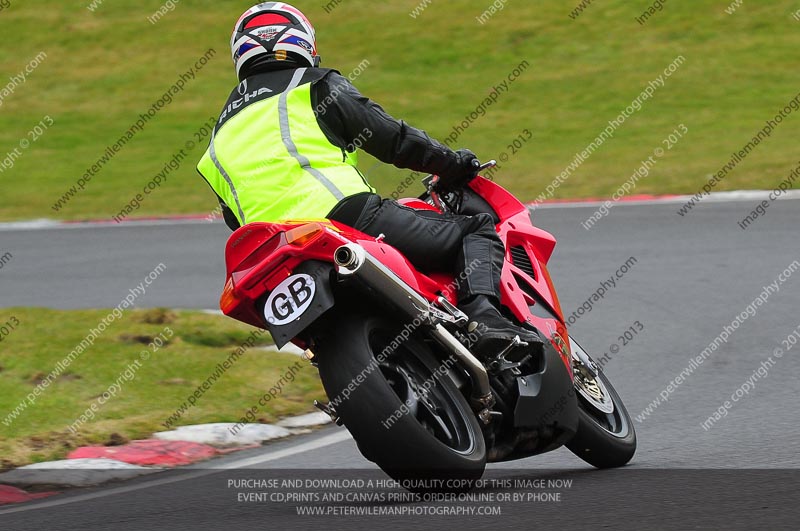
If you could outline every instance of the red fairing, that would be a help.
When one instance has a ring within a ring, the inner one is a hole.
[[[368,240],[364,238],[355,242],[362,245],[366,251],[379,260],[397,274],[404,281],[430,301],[435,301],[440,291],[449,297],[451,302],[455,303],[453,289],[446,290],[447,284],[443,284],[432,279],[419,271],[395,248],[383,242],[377,242],[373,237]]]
[[[470,183],[470,187],[490,204],[501,220],[496,229],[506,248],[506,258],[501,275],[501,303],[511,311],[519,321],[531,323],[550,340],[561,354],[562,359],[571,375],[571,361],[566,339],[568,335],[559,301],[546,266],[556,245],[556,239],[550,234],[534,226],[527,207],[515,197],[496,183],[479,176]],[[515,257],[524,252],[527,256],[533,275],[521,268]],[[541,308],[534,313],[534,309],[538,304]]]
[[[480,176],[472,180],[469,184],[470,188],[478,194],[491,205],[501,220],[509,219],[516,214],[523,213],[527,216],[527,207],[514,196],[496,183]]]
[[[405,282],[429,301],[435,301],[441,292],[453,303],[457,303],[453,272],[421,273],[397,250],[389,244],[335,221],[321,220],[300,220],[281,223],[251,223],[234,232],[226,246],[226,266],[228,279],[219,305],[225,314],[257,327],[265,327],[266,323],[256,302],[271,291],[305,261],[314,260],[332,263],[335,250],[348,242],[355,242],[393,271]],[[502,187],[482,177],[477,177],[468,185],[494,209],[500,220],[496,229],[506,248],[506,255],[501,276],[501,303],[510,310],[519,321],[530,323],[551,340],[560,353],[571,376],[571,362],[562,310],[546,266],[557,242],[549,233],[533,226],[527,207]],[[422,210],[438,210],[426,202],[413,198],[399,200],[402,205]]]
[[[398,200],[401,205],[418,210],[440,211],[436,207],[428,203],[417,198],[403,198]]]
[[[237,266],[249,256],[259,247],[273,236],[281,231],[281,226],[267,223],[256,222],[248,224],[236,230],[229,238],[227,243],[225,252],[227,277],[230,277]]]
[[[333,251],[348,241],[333,230],[323,230],[314,241],[299,246],[288,244],[285,234],[291,229],[304,226],[309,223],[283,223],[275,224],[258,222],[246,225],[236,230],[229,239],[226,249],[227,282],[220,301],[220,309],[228,316],[259,328],[266,328],[266,323],[256,303],[259,298],[273,289],[283,280],[291,275],[293,270],[302,263],[308,260],[332,261]]]
[[[266,327],[266,322],[256,307],[256,301],[286,278],[292,275],[295,268],[305,261],[314,260],[333,263],[335,250],[349,242],[357,243],[391,269],[407,284],[431,301],[435,301],[440,290],[449,295],[451,302],[455,303],[454,295],[445,290],[448,285],[435,280],[416,270],[404,256],[392,246],[336,221],[321,220],[317,221],[298,221],[272,224],[259,222],[248,224],[236,230],[229,239],[226,248],[227,284],[219,305],[226,315],[257,327]],[[309,225],[316,224],[322,229],[317,236],[299,245],[287,242],[286,233],[292,229]],[[448,278],[448,275],[440,275],[437,279]]]

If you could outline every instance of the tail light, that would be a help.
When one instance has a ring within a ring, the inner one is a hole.
[[[234,283],[232,277],[227,280],[220,299],[220,308],[224,314],[227,314],[235,308],[239,301],[234,292]]]
[[[285,235],[287,243],[296,246],[302,246],[312,241],[321,235],[325,229],[320,223],[310,223],[292,229],[286,232]]]
[[[286,257],[268,264],[264,263],[276,250],[288,244],[296,247],[303,246],[320,237],[325,232],[325,228],[322,224],[314,222],[295,227],[285,232],[279,232],[250,252],[249,256],[237,265],[225,285],[220,300],[220,307],[224,314],[228,314],[232,311],[244,300],[235,294],[236,286],[240,288],[242,295],[245,299],[250,296],[243,294],[257,282],[286,259]]]

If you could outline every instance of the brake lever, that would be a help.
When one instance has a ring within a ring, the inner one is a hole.
[[[440,177],[437,175],[430,174],[421,180],[422,184],[426,187],[427,192],[431,199],[433,205],[443,212],[459,212],[463,201],[463,191],[461,190],[453,193],[457,194],[455,207],[452,205],[436,190]],[[476,160],[474,161],[478,164],[476,167],[476,176],[485,170],[497,166],[497,161],[493,159],[481,164]]]
[[[426,185],[427,191],[434,206],[443,212],[447,212],[447,203],[440,196],[439,192],[436,190],[440,177],[437,175],[430,174],[422,182]]]

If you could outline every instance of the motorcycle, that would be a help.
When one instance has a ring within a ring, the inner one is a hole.
[[[302,349],[317,368],[329,402],[314,404],[350,431],[362,454],[398,481],[413,478],[480,479],[488,462],[519,459],[565,447],[598,469],[625,465],[636,452],[636,434],[628,412],[608,378],[582,347],[569,335],[554,286],[546,266],[557,242],[552,235],[536,227],[526,206],[494,181],[479,175],[458,192],[440,192],[437,176],[427,176],[423,196],[399,201],[410,208],[474,215],[482,212],[491,215],[507,251],[501,277],[501,305],[507,317],[540,333],[545,345],[527,345],[515,337],[497,354],[481,360],[469,350],[482,332],[457,307],[455,288],[460,279],[446,271],[422,273],[388,243],[332,220],[297,220],[274,223],[250,223],[233,232],[226,246],[227,281],[219,303],[224,315],[270,331],[279,349],[290,341]],[[497,164],[492,160],[480,167],[481,173]]]

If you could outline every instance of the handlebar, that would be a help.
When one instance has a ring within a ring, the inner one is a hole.
[[[479,166],[478,171],[480,172],[485,170],[497,166],[497,161],[493,159]]]
[[[457,198],[455,200],[454,206],[445,198],[440,195],[436,188],[439,180],[438,176],[431,174],[422,179],[422,184],[425,186],[428,197],[427,201],[436,206],[444,212],[452,211],[457,213],[460,209],[460,205],[463,198],[463,192],[456,194]],[[473,163],[478,163],[476,170],[476,175],[486,170],[497,166],[497,161],[493,159],[481,164],[476,159]]]
[[[497,161],[493,159],[477,166],[477,170],[478,174],[486,170],[497,166]],[[429,193],[432,189],[432,185],[434,185],[433,179],[436,175],[430,174],[423,178],[421,182]]]

